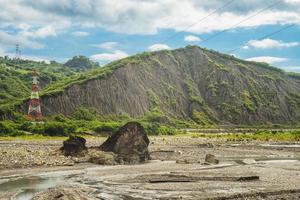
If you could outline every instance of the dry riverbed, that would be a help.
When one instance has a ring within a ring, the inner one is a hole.
[[[300,145],[279,144],[255,142],[246,142],[230,143],[220,139],[193,138],[186,136],[184,137],[150,137],[150,155],[152,160],[147,163],[136,165],[126,165],[104,166],[87,163],[79,163],[76,158],[62,156],[58,150],[62,145],[62,140],[18,141],[0,141],[0,199],[13,199],[20,200],[33,199],[37,200],[48,199],[159,199],[270,199],[300,199]],[[204,164],[206,154],[214,154],[220,163],[211,165]],[[87,140],[87,146],[99,146],[106,138],[91,138]]]

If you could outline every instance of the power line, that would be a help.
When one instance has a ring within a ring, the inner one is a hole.
[[[260,14],[269,9],[276,6],[277,5],[281,3],[281,0],[278,1],[260,10],[252,15],[251,15],[235,24],[229,28],[215,34],[211,36],[206,39],[199,42],[199,43],[203,43],[208,41],[220,35],[221,34],[225,33],[227,31],[237,27],[239,25]]]
[[[287,26],[273,32],[266,35],[262,37],[257,39],[258,40],[262,40],[272,36],[281,32],[288,29],[293,27],[297,25],[296,24],[292,24],[288,26]],[[243,45],[239,47],[231,50],[227,52],[229,54],[234,52],[242,48],[244,45]]]
[[[183,29],[181,32],[185,31],[186,31],[192,27],[207,19],[209,17],[219,11],[227,7],[235,1],[236,0],[232,0],[228,2],[222,6],[213,11],[207,15],[196,22],[192,24],[191,24]],[[161,43],[164,43],[168,41],[178,35],[180,32],[178,32],[174,34],[162,41]]]

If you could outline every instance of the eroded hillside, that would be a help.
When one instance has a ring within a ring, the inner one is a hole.
[[[206,50],[198,47],[188,46],[188,47],[171,51],[163,51],[151,53],[146,53],[124,59],[113,63],[93,74],[80,77],[72,82],[60,85],[60,89],[47,90],[42,96],[43,110],[46,115],[61,114],[70,115],[80,107],[94,108],[99,114],[107,115],[112,114],[116,115],[127,114],[133,117],[143,116],[151,111],[162,116],[161,120],[166,120],[170,117],[181,119],[191,119],[202,125],[215,124],[243,124],[256,125],[266,123],[277,123],[281,124],[292,123],[300,123],[300,81],[276,68],[271,67],[266,64],[242,61],[233,57]]]

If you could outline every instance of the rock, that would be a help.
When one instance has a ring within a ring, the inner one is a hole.
[[[198,147],[201,148],[213,148],[214,147],[213,144],[209,143],[205,143],[201,144],[198,144]]]
[[[244,159],[242,162],[245,164],[255,164],[256,162],[256,160],[255,159],[247,158],[249,159]]]
[[[118,161],[121,163],[130,164],[134,164],[138,163],[143,162],[149,159],[149,152],[148,150],[149,140],[142,125],[137,122],[129,122],[118,130],[118,131],[107,139],[100,147],[100,149],[107,152],[112,152],[118,155]]]
[[[184,159],[177,159],[176,162],[178,164],[192,164],[199,163],[201,162],[192,158],[186,158]]]
[[[33,200],[96,200],[98,199],[91,196],[93,195],[91,195],[95,190],[96,189],[85,188],[84,186],[80,186],[80,188],[77,187],[67,186],[60,187],[62,186],[58,187],[56,187],[48,189],[48,190],[36,193],[32,199]]]
[[[205,157],[205,164],[219,164],[219,160],[218,159],[217,160],[215,156],[211,154],[207,154]]]
[[[91,149],[89,149],[88,153],[89,157],[90,155],[89,162],[96,164],[107,165],[113,165],[117,164],[116,160],[116,156],[115,154],[111,152],[107,152]]]
[[[80,155],[83,151],[87,149],[85,145],[86,141],[83,137],[77,136],[70,136],[67,140],[63,142],[63,147],[61,149],[63,152],[65,156],[75,156]]]
[[[188,160],[184,159],[179,159],[175,161],[177,162],[175,163],[180,164],[189,164]]]

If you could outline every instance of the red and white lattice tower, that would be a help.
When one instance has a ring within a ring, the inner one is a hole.
[[[41,121],[43,118],[41,110],[41,103],[39,97],[39,93],[38,78],[38,74],[36,70],[33,70],[32,73],[32,87],[31,96],[29,102],[28,114],[27,116],[29,120],[36,121]]]

